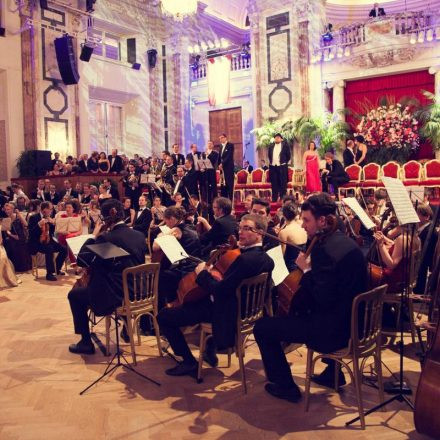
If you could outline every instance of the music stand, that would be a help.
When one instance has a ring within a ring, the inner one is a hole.
[[[416,211],[413,206],[409,196],[402,182],[398,179],[383,177],[382,179],[384,183],[400,225],[408,228],[404,233],[404,244],[406,264],[404,265],[403,282],[403,289],[400,298],[400,305],[399,328],[400,337],[399,346],[399,380],[392,384],[392,386],[386,392],[396,395],[366,411],[364,417],[380,409],[393,401],[405,402],[414,411],[414,404],[405,396],[411,394],[411,390],[404,381],[403,373],[404,343],[403,337],[404,333],[404,319],[402,311],[404,311],[405,299],[408,299],[410,290],[410,271],[408,266],[412,261],[412,248],[416,225],[419,221]],[[359,416],[345,423],[348,426],[359,420]]]
[[[114,315],[116,338],[116,352],[108,363],[106,368],[103,374],[85,388],[78,394],[82,395],[94,385],[101,381],[105,377],[110,374],[119,367],[125,368],[127,370],[131,371],[141,377],[159,386],[162,384],[139,372],[134,368],[132,366],[125,357],[120,348],[118,326],[118,318],[117,307],[114,311],[115,317]],[[116,259],[125,257],[131,255],[123,249],[109,242],[103,242],[105,243],[91,244],[85,246],[99,258],[105,261],[111,261],[115,262]]]

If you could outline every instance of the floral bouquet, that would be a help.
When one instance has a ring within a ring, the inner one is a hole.
[[[388,160],[406,161],[412,153],[416,151],[419,147],[420,140],[419,135],[419,122],[414,118],[409,106],[403,106],[399,104],[385,106],[387,105],[380,106],[369,111],[366,116],[362,116],[361,120],[356,128],[357,132],[355,135],[362,135],[369,149],[372,150],[370,154],[374,154],[374,150],[386,149],[387,149],[389,154],[379,154],[382,156],[388,156]]]

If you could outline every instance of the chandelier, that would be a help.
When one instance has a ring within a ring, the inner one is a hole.
[[[197,12],[198,2],[197,0],[161,0],[161,4],[162,12],[166,15],[172,17],[174,20],[182,22],[187,16],[193,15]]]

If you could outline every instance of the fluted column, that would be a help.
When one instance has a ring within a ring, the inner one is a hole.
[[[344,94],[345,90],[345,81],[341,80],[336,82],[333,86],[333,112],[337,112],[338,116],[340,120],[345,120],[345,117],[343,113],[338,111],[345,109],[345,98]]]

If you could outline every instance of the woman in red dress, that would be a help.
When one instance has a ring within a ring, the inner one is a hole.
[[[322,187],[321,182],[319,171],[319,156],[317,151],[315,142],[311,141],[308,147],[303,156],[303,167],[305,174],[306,192],[310,193],[318,191],[322,191]]]

